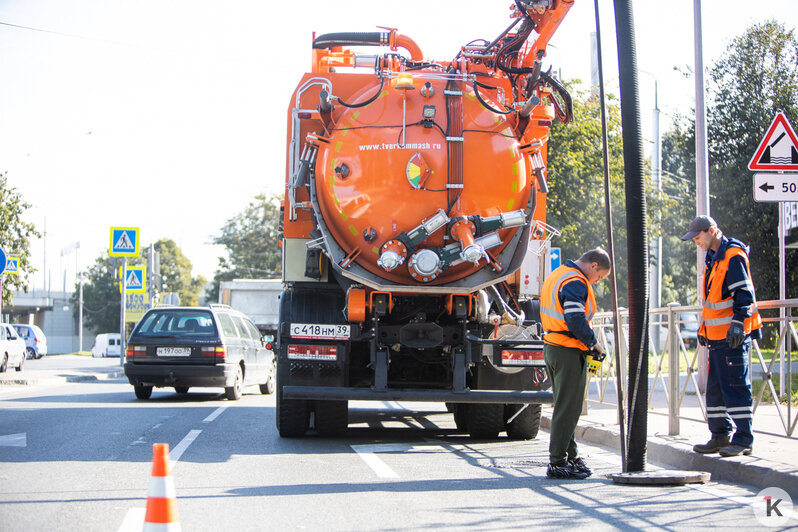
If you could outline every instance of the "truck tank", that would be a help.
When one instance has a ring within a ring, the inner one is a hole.
[[[459,428],[475,436],[535,437],[540,421],[540,404],[552,401],[542,358],[537,296],[548,266],[547,243],[558,231],[545,223],[547,139],[551,121],[571,119],[570,97],[563,86],[541,68],[547,43],[574,2],[562,0],[516,0],[508,28],[493,40],[477,40],[460,48],[453,60],[445,62],[426,59],[415,41],[395,30],[369,33],[334,33],[314,37],[312,68],[300,81],[289,105],[285,203],[283,207],[283,285],[279,316],[277,422],[281,436],[339,432],[347,428],[347,401],[356,399],[446,402]]]

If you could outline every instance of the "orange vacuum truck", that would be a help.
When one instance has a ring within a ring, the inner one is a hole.
[[[276,424],[281,437],[341,433],[347,426],[349,400],[445,402],[459,430],[479,438],[494,438],[504,431],[510,438],[534,439],[540,424],[541,404],[553,401],[543,360],[539,308],[540,286],[549,269],[548,242],[557,230],[545,224],[547,138],[553,120],[571,121],[571,99],[563,85],[542,68],[548,42],[574,2],[563,0],[515,0],[508,28],[492,41],[480,39],[464,45],[450,62],[426,60],[417,43],[393,29],[370,33],[336,33],[314,36],[311,72],[304,74],[293,94],[288,113],[286,189],[283,211],[282,266],[284,289],[281,295],[277,355]]]

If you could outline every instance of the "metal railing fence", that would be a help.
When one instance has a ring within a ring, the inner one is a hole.
[[[669,416],[669,435],[679,435],[679,419],[706,422],[705,390],[707,349],[697,344],[696,331],[701,310],[700,306],[682,306],[677,303],[672,303],[665,307],[649,310],[649,390],[648,401],[650,413]],[[792,397],[792,371],[791,354],[798,341],[796,330],[798,299],[757,302],[763,321],[763,340],[753,340],[749,360],[749,375],[762,379],[762,385],[754,397],[754,414],[762,402],[767,388],[771,398],[783,396]],[[599,374],[590,380],[588,386],[595,386],[597,399],[588,397],[588,403],[611,404],[607,399],[610,394],[613,400],[618,397],[616,370],[621,371],[622,397],[627,397],[628,375],[628,309],[620,309],[620,368],[616,368],[614,353],[614,333],[613,314],[609,312],[595,313],[591,324],[608,356]],[[794,415],[790,399],[784,405],[776,398],[774,403],[783,427],[784,436],[793,437],[798,420],[798,415]],[[683,416],[681,410],[687,395],[695,395],[703,419]],[[775,347],[768,363],[759,343],[772,342]],[[779,368],[781,394],[777,393],[773,383],[774,369],[777,363]]]

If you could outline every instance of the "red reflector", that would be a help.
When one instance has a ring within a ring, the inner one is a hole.
[[[337,358],[337,348],[334,346],[312,345],[288,345],[288,359],[314,360],[335,361]]]
[[[551,127],[552,123],[552,121],[550,120],[538,120],[538,125],[541,126],[547,127]]]
[[[311,113],[305,112],[300,112],[296,115],[301,119],[310,119],[312,115]]]
[[[540,366],[544,365],[543,350],[502,350],[502,365],[519,366]]]

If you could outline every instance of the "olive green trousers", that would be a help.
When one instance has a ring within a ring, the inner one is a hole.
[[[553,396],[553,414],[551,419],[549,452],[551,464],[563,464],[566,460],[575,459],[578,455],[577,445],[574,439],[574,434],[582,409],[586,379],[585,353],[578,349],[552,345],[544,344],[544,359],[549,378],[552,382]]]

